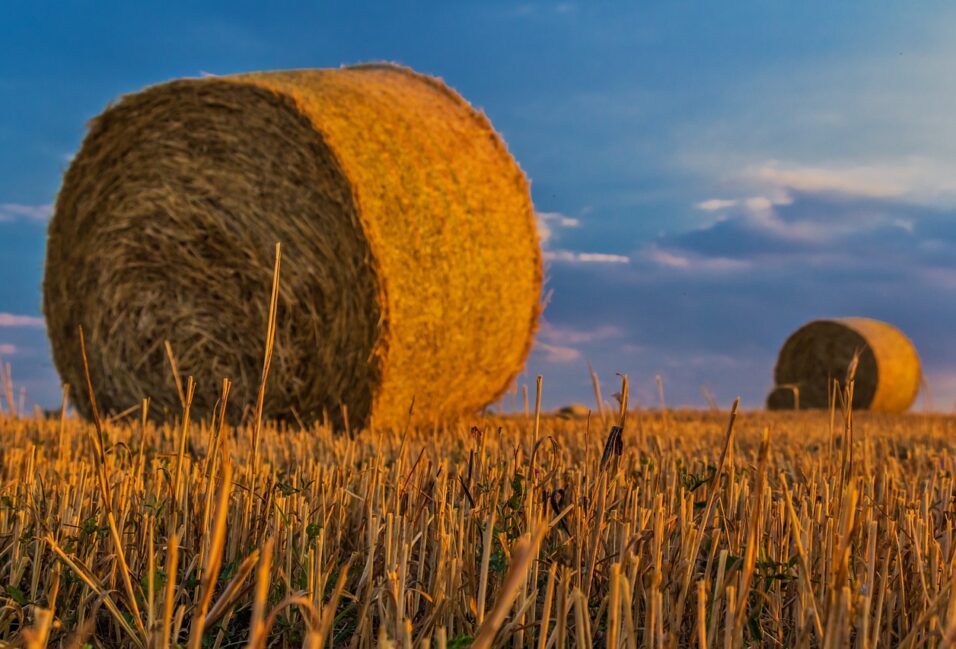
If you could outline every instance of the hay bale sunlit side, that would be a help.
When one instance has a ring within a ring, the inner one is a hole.
[[[50,226],[44,285],[44,305],[55,363],[65,383],[84,385],[77,327],[86,329],[92,379],[103,410],[120,411],[150,396],[158,408],[178,410],[180,399],[166,361],[164,341],[169,340],[181,374],[197,378],[194,413],[210,414],[224,376],[234,381],[233,415],[254,401],[259,381],[275,242],[281,242],[283,259],[276,343],[266,401],[266,415],[314,418],[347,412],[350,425],[402,426],[414,398],[414,421],[430,421],[476,410],[500,397],[524,363],[537,322],[542,275],[540,251],[527,180],[486,118],[440,81],[396,66],[381,64],[329,70],[304,70],[173,81],[127,96],[97,117],[67,172]],[[77,406],[86,415],[90,408],[80,394]]]

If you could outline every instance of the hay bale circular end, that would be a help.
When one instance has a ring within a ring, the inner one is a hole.
[[[853,408],[887,412],[904,412],[912,405],[919,391],[921,376],[920,360],[913,344],[902,332],[887,323],[865,318],[842,318],[813,321],[801,327],[788,338],[779,353],[774,373],[776,388],[768,395],[767,405],[769,409],[828,408],[834,379],[844,385],[847,371],[856,353],[860,355],[855,375]]]
[[[537,323],[542,276],[540,251],[527,180],[486,118],[440,81],[384,63],[331,70],[305,70],[174,81],[125,97],[96,118],[64,178],[50,226],[44,283],[44,306],[55,363],[64,382],[85,386],[77,329],[82,324],[86,334],[91,376],[102,411],[120,411],[150,396],[156,408],[177,411],[181,405],[164,346],[168,339],[181,375],[196,377],[195,414],[211,413],[224,377],[234,382],[229,411],[237,417],[255,398],[260,376],[276,241],[283,252],[276,341],[266,399],[266,416],[340,419],[347,412],[350,425],[402,426],[414,398],[413,421],[433,421],[476,410],[501,396],[523,364]],[[81,413],[91,412],[81,390],[74,390]]]

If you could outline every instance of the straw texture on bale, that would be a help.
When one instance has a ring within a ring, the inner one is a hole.
[[[229,403],[235,416],[254,401],[259,382],[276,242],[283,244],[276,341],[266,399],[266,415],[311,418],[348,416],[350,425],[403,426],[414,398],[413,422],[434,421],[476,410],[502,395],[524,363],[537,323],[542,276],[540,251],[527,180],[486,118],[440,81],[393,65],[376,64],[329,70],[269,72],[169,82],[125,97],[93,120],[82,147],[67,171],[50,226],[44,285],[44,306],[55,363],[65,383],[85,385],[77,328],[85,328],[92,379],[102,411],[121,411],[149,396],[156,407],[179,410],[180,401],[163,345],[169,339],[181,375],[196,377],[195,414],[211,413],[224,376],[235,382]],[[79,411],[89,415],[89,405],[75,389]]]
[[[855,354],[860,353],[854,381],[853,408],[887,412],[904,412],[913,404],[919,390],[921,379],[920,361],[914,345],[902,332],[887,323],[865,318],[842,318],[813,321],[801,327],[787,339],[779,353],[775,371],[776,388],[768,396],[768,409],[793,409],[797,397],[801,408],[828,408],[834,379],[844,386],[848,369]]]

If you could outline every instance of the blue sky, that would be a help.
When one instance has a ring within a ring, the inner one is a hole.
[[[254,3],[6,2],[0,8],[0,353],[32,401],[55,406],[60,394],[40,316],[45,224],[62,175],[84,134],[85,123],[119,95],[171,78],[290,67],[325,67],[386,58],[441,77],[487,113],[528,175],[545,240],[551,300],[523,381],[544,373],[546,406],[592,400],[586,362],[591,361],[611,393],[616,371],[629,373],[640,404],[653,404],[660,374],[670,405],[705,405],[698,386],[706,383],[724,405],[740,394],[746,406],[759,407],[770,385],[775,352],[791,329],[821,316],[858,315],[885,319],[903,328],[921,351],[934,407],[950,411],[956,401],[956,346],[950,344],[956,316],[956,72],[956,13],[943,3],[760,2],[711,3],[413,3]]]

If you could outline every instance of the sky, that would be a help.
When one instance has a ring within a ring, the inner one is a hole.
[[[41,292],[46,226],[63,173],[82,139],[87,121],[123,94],[178,77],[390,60],[442,78],[487,114],[530,179],[546,258],[548,304],[521,385],[543,374],[545,407],[594,402],[587,365],[590,361],[610,395],[621,372],[629,374],[634,402],[647,407],[658,403],[657,376],[669,406],[704,407],[703,385],[726,407],[738,395],[746,408],[760,407],[771,385],[775,354],[789,333],[811,319],[847,315],[879,318],[897,325],[914,341],[923,359],[927,386],[917,407],[952,411],[956,402],[956,233],[956,9],[944,3],[723,2],[719,3],[509,2],[323,3],[13,2],[0,5],[0,352],[30,402],[55,408],[61,396],[42,321]]]

